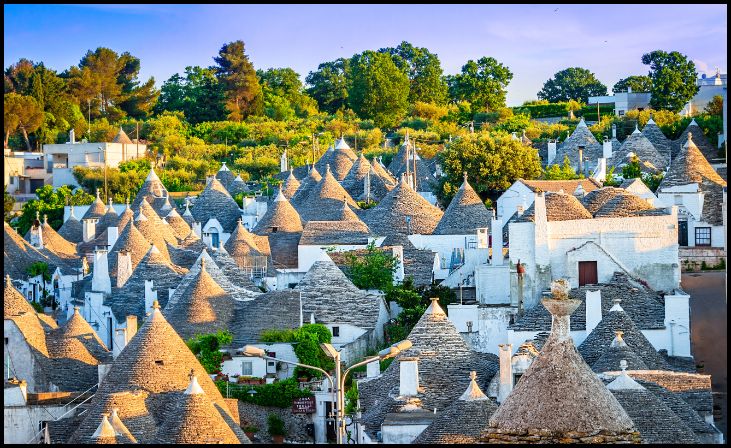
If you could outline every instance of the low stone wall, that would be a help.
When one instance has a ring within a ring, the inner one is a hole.
[[[275,413],[284,421],[287,434],[284,438],[286,442],[309,443],[314,443],[314,438],[307,433],[307,425],[312,423],[312,417],[316,414],[293,414],[290,408],[266,407],[260,406],[238,400],[238,406],[241,427],[252,426],[258,427],[259,431],[255,433],[253,443],[272,443],[273,441],[267,430],[268,426],[267,420],[269,413]]]
[[[726,258],[726,252],[721,248],[699,247],[679,247],[679,259],[681,264],[681,268],[683,272],[695,271],[700,270],[703,262],[709,267],[718,265],[723,258],[724,262]]]
[[[482,433],[481,443],[494,443],[498,444],[513,443],[549,443],[568,444],[575,443],[586,444],[607,443],[605,444],[624,443],[622,444],[630,443],[639,444],[641,440],[639,432],[625,433],[617,433],[608,431],[578,432],[559,432],[540,429],[519,430],[491,428]]]

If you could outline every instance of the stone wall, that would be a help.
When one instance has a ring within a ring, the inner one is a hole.
[[[499,444],[510,443],[557,443],[561,444],[572,443],[586,444],[605,443],[609,444],[620,443],[640,443],[640,436],[639,432],[626,433],[618,433],[602,430],[598,430],[587,433],[583,432],[558,432],[539,429],[517,430],[490,428],[481,435],[481,443],[495,443]]]
[[[681,264],[682,271],[687,272],[700,270],[702,263],[705,262],[708,267],[718,265],[723,258],[724,262],[726,258],[726,253],[722,248],[700,247],[679,247],[679,257]]]
[[[260,406],[238,400],[238,406],[241,427],[252,426],[259,428],[259,431],[255,433],[253,442],[258,443],[272,443],[272,439],[267,430],[268,427],[267,420],[269,413],[276,413],[285,423],[285,427],[287,434],[285,437],[285,442],[307,443],[314,443],[314,438],[307,433],[307,425],[312,423],[312,414],[293,414],[290,408],[266,407]]]

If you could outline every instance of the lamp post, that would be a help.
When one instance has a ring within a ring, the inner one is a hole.
[[[335,364],[335,379],[328,372],[321,368],[291,361],[273,357],[267,355],[264,349],[249,345],[245,346],[243,353],[245,356],[256,357],[277,361],[319,371],[327,377],[331,385],[331,389],[335,395],[335,403],[336,443],[340,444],[344,443],[345,428],[344,419],[345,415],[344,410],[344,387],[346,378],[352,369],[369,363],[375,361],[380,361],[397,356],[401,352],[407,350],[413,345],[409,340],[404,340],[390,346],[385,349],[380,351],[377,355],[366,359],[351,366],[341,373],[340,358],[340,352],[334,348],[331,344],[325,343],[319,344],[326,354],[334,360]]]

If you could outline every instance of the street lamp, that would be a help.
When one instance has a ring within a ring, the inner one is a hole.
[[[319,344],[326,354],[334,360],[335,364],[335,381],[330,374],[321,368],[277,358],[266,355],[265,350],[254,346],[248,345],[244,347],[243,353],[245,356],[254,357],[278,361],[293,365],[316,370],[321,372],[327,377],[330,382],[332,391],[336,394],[336,407],[335,411],[336,423],[336,442],[340,444],[344,443],[345,428],[344,401],[344,387],[346,378],[351,371],[353,369],[375,361],[380,361],[394,357],[403,351],[408,350],[412,345],[411,341],[407,340],[403,340],[390,346],[382,350],[375,356],[366,359],[351,366],[342,373],[340,366],[340,353],[332,344],[326,343]]]

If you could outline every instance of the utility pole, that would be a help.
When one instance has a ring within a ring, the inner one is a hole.
[[[136,149],[137,157],[139,157],[139,121],[136,121]]]
[[[90,104],[91,100],[89,98],[88,101],[88,128],[89,142],[91,142],[91,138],[90,121]]]

